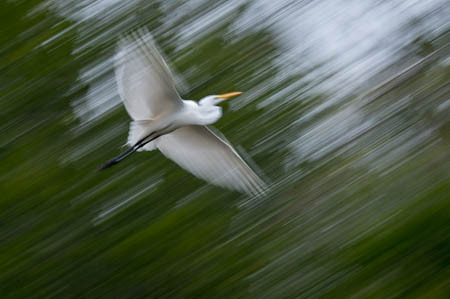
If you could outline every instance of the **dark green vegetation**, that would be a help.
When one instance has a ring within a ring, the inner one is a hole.
[[[402,75],[374,88],[367,93],[357,92],[312,113],[332,98],[332,92],[308,92],[315,83],[306,77],[310,69],[285,74],[275,62],[283,51],[276,35],[269,25],[250,30],[236,31],[238,19],[248,10],[247,4],[231,10],[192,46],[176,48],[178,33],[194,19],[221,5],[222,1],[200,5],[170,25],[164,22],[168,12],[175,10],[181,1],[170,2],[174,6],[139,3],[131,9],[113,10],[82,22],[64,16],[75,14],[79,8],[63,7],[65,14],[39,0],[27,1],[1,1],[0,8],[0,298],[174,298],[181,297],[234,298],[353,297],[360,298],[445,298],[450,292],[450,124],[448,99],[450,95],[449,33],[418,36],[415,43],[406,46],[399,62],[408,65],[423,58],[422,63]],[[266,199],[252,199],[208,185],[192,176],[156,152],[141,153],[105,172],[96,173],[97,167],[120,151],[128,131],[128,116],[120,105],[97,117],[85,108],[91,84],[111,77],[111,65],[99,67],[85,80],[80,79],[89,69],[113,54],[117,34],[143,24],[148,26],[184,81],[184,98],[195,99],[210,94],[239,90],[248,91],[239,102],[225,104],[225,115],[216,125],[232,143],[241,145],[275,185]]]

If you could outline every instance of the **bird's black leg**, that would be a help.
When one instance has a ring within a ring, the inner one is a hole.
[[[119,155],[103,164],[99,169],[99,171],[110,167],[118,163],[130,155],[135,152],[140,148],[144,146],[148,143],[154,140],[160,136],[155,134],[157,132],[153,132],[138,141],[137,143],[127,150]]]

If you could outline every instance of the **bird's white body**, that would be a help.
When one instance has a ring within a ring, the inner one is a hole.
[[[170,133],[179,128],[190,125],[208,125],[216,122],[222,115],[221,107],[212,107],[206,114],[204,111],[206,107],[201,107],[198,103],[188,100],[181,100],[181,105],[169,113],[160,115],[151,120],[135,120],[130,123],[129,137],[127,143],[131,147],[142,138],[155,131],[162,135]],[[159,140],[155,140],[148,143],[139,150],[151,150],[156,149],[155,143]]]
[[[197,102],[182,99],[176,90],[173,78],[168,67],[156,49],[148,32],[141,30],[121,39],[116,59],[116,77],[118,89],[127,111],[133,120],[130,125],[129,134],[127,144],[132,147],[139,143],[137,150],[151,150],[158,149],[167,157],[198,177],[217,185],[250,194],[261,194],[265,188],[265,184],[247,165],[240,157],[228,142],[214,133],[206,126],[214,123],[222,117],[222,108],[216,105],[227,98],[241,94],[239,92],[214,96],[208,96]],[[149,138],[147,143],[145,138]]]

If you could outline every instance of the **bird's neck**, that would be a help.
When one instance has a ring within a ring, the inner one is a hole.
[[[182,121],[186,122],[186,125],[209,125],[216,122],[222,115],[221,108],[213,105],[199,105],[198,103],[191,101],[183,101],[185,105],[183,110],[183,115],[180,117]]]

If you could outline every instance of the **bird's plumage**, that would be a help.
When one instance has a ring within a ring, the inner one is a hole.
[[[197,177],[216,185],[226,188],[233,189],[238,191],[255,195],[263,192],[265,188],[265,184],[250,168],[242,159],[228,142],[220,138],[205,126],[186,126],[180,128],[169,134],[164,135],[156,140],[156,146],[166,157],[172,160]]]
[[[121,39],[116,57],[116,79],[120,95],[128,112],[133,120],[130,125],[128,145],[133,146],[142,138],[153,132],[158,131],[158,138],[142,147],[138,150],[152,150],[157,148],[167,157],[197,177],[216,185],[230,189],[254,195],[263,193],[265,189],[265,184],[242,159],[229,143],[215,134],[208,127],[199,124],[216,122],[221,116],[221,108],[216,106],[200,105],[195,102],[182,100],[177,91],[171,72],[161,56],[156,49],[150,34],[142,29]],[[167,128],[168,124],[170,128],[162,131],[162,127]]]
[[[153,119],[164,113],[169,113],[176,110],[182,106],[182,101],[177,91],[169,69],[163,59],[155,48],[150,34],[144,31],[139,31],[127,36],[122,37],[119,43],[119,50],[116,56],[116,79],[119,92],[129,115],[135,120],[146,120]]]

